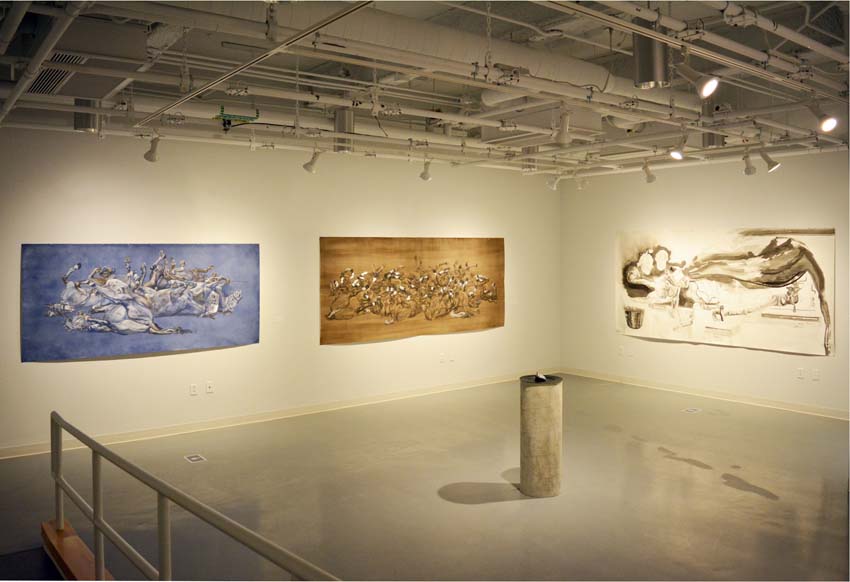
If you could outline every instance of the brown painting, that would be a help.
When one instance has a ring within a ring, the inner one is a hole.
[[[320,243],[321,344],[355,343],[433,334],[453,333],[500,327],[504,325],[504,238],[412,238],[322,237]]]

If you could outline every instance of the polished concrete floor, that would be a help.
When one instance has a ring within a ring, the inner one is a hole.
[[[848,579],[848,423],[836,420],[574,377],[565,377],[565,470],[562,496],[548,499],[525,499],[512,485],[518,478],[519,433],[519,382],[493,385],[282,420],[113,446],[117,452],[344,579],[492,579],[643,579],[674,580]],[[38,546],[38,523],[52,514],[47,454],[0,462],[0,555]],[[274,579],[285,575],[179,509],[174,523],[175,577],[200,579]],[[104,468],[107,519],[154,562],[156,557],[155,496],[107,464]],[[90,457],[86,451],[66,452],[66,476],[88,497],[90,490]],[[140,578],[113,548],[107,562],[116,577]],[[77,512],[69,510],[69,517],[80,533],[91,531]],[[182,457],[193,452],[205,455],[209,461],[190,465]]]

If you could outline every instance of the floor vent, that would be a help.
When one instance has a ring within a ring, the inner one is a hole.
[[[204,462],[208,460],[203,456],[199,454],[192,454],[184,456],[184,459],[190,463],[195,463]]]
[[[53,55],[50,60],[44,63],[40,72],[28,90],[29,93],[42,94],[56,94],[66,82],[73,74],[72,72],[49,68],[49,63],[53,62],[75,64],[82,64],[86,62],[87,58],[56,51]]]

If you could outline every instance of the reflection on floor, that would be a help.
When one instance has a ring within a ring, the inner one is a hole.
[[[848,579],[848,424],[842,421],[568,376],[565,383],[565,472],[561,497],[529,500],[517,492],[519,450],[519,383],[499,384],[264,423],[117,445],[116,451],[343,579]],[[179,509],[174,511],[175,577],[193,579],[275,579],[282,573]],[[51,501],[47,455],[0,461],[0,481],[1,555],[38,546],[38,522],[49,517]],[[114,526],[156,563],[155,496],[105,463],[105,514]],[[90,493],[90,456],[82,450],[66,453],[65,474],[88,497]],[[119,579],[140,577],[108,543],[108,567]],[[76,510],[69,510],[68,517],[90,544],[90,529]],[[208,461],[189,465],[183,456],[199,452]]]

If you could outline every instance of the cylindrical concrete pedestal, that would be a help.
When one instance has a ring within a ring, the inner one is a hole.
[[[559,495],[560,491],[562,464],[562,428],[563,424],[562,403],[562,391],[563,379],[558,376],[548,375],[545,382],[535,381],[535,375],[521,377],[521,428],[520,491],[527,496],[536,497],[550,497]]]

